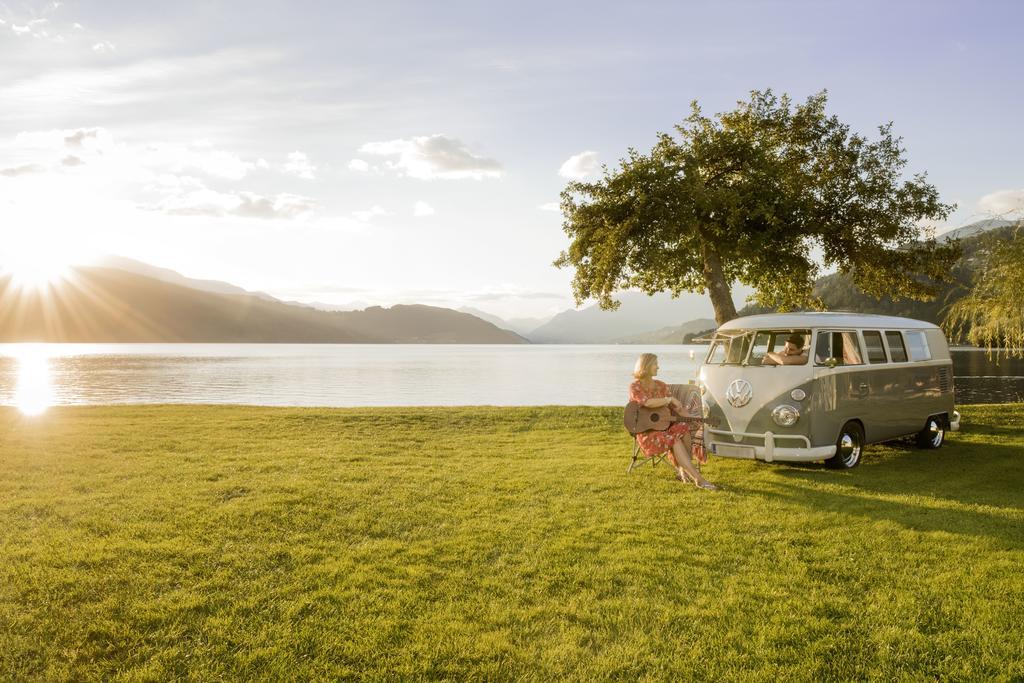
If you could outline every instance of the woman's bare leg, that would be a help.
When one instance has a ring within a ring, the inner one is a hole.
[[[673,452],[671,450],[666,453],[667,459],[672,466],[679,472],[680,466]]]
[[[682,437],[683,443],[685,447],[687,454],[693,454],[692,441],[691,433],[687,432]],[[690,459],[692,467],[700,474],[700,463],[691,457]]]
[[[673,444],[672,452],[674,455],[673,461],[676,466],[680,476],[689,475],[695,482],[700,483],[704,481],[699,471],[694,466],[691,461],[688,450],[681,439],[677,439]]]

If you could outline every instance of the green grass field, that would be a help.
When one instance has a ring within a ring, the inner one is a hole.
[[[868,678],[919,680],[1024,680],[1024,405],[965,407],[963,430],[938,451],[918,451],[907,445],[873,446],[855,471],[712,459],[705,472],[726,490],[715,493],[682,486],[665,466],[625,473],[630,446],[618,408],[272,409],[237,407],[116,407],[55,409],[37,419],[0,409],[0,680],[440,679],[842,680]]]

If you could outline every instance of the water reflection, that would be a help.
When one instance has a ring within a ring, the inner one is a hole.
[[[53,405],[55,400],[50,368],[50,360],[44,346],[39,345],[23,345],[12,354],[17,363],[17,381],[13,404],[25,415],[40,415]]]

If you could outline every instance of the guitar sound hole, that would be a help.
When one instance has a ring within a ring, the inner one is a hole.
[[[656,422],[660,420],[660,415],[656,414],[658,413],[653,413],[651,416],[651,420],[652,422]]]

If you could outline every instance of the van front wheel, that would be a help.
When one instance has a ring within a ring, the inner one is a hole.
[[[851,469],[859,464],[864,449],[864,435],[863,430],[859,424],[851,421],[845,424],[840,432],[836,445],[836,454],[825,461],[826,466],[836,469]]]
[[[937,449],[943,444],[945,431],[944,424],[940,418],[933,416],[927,420],[924,428],[918,434],[916,438],[917,446],[924,449]]]

